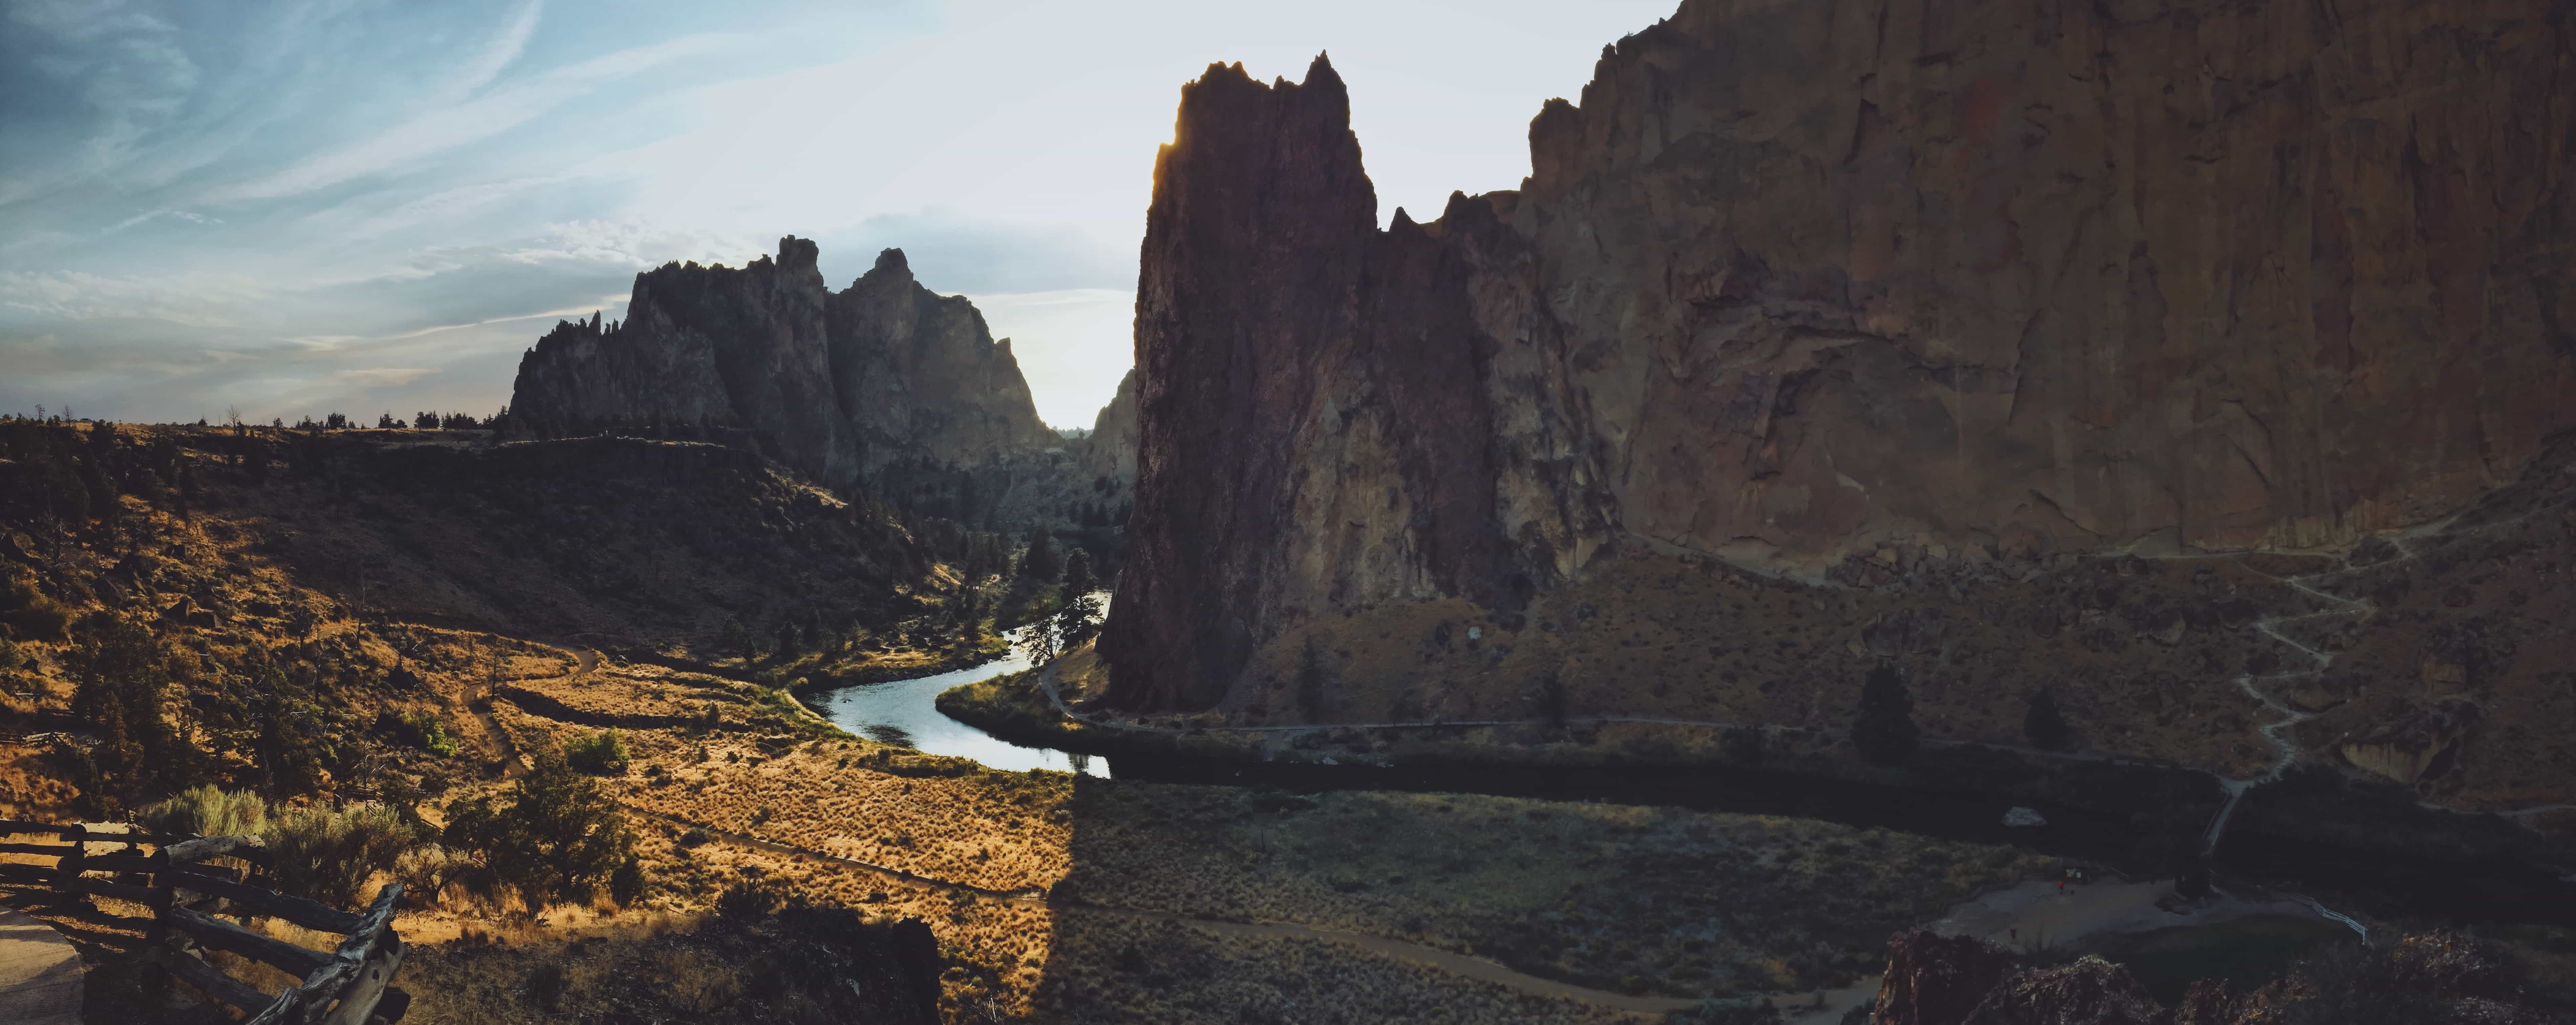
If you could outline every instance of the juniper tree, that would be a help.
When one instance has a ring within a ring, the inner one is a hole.
[[[720,642],[724,650],[747,660],[752,657],[749,635],[738,617],[728,616],[722,625]]]
[[[2071,741],[2071,729],[2058,707],[2053,690],[2044,688],[2029,697],[2024,724],[2026,737],[2033,746],[2045,751],[2062,751],[2069,748]]]
[[[450,805],[443,839],[448,846],[476,854],[497,882],[517,890],[532,909],[553,901],[577,903],[589,901],[604,882],[616,887],[615,874],[633,855],[634,838],[616,804],[595,781],[575,770],[559,751],[549,746],[538,748],[530,773],[520,780],[507,807],[496,807],[488,797],[462,799]]]
[[[1029,545],[1020,563],[1020,576],[1041,583],[1054,581],[1063,572],[1050,535],[1042,528],[1031,531]]]
[[[1864,758],[1881,765],[1898,765],[1910,759],[1918,745],[1920,732],[1911,717],[1911,698],[1898,671],[1892,664],[1883,663],[1869,671],[1851,729],[1851,739]]]
[[[1062,646],[1069,648],[1090,638],[1097,630],[1098,602],[1091,594],[1099,584],[1092,574],[1088,551],[1076,547],[1068,558],[1061,587],[1062,607],[1058,615],[1056,626]]]

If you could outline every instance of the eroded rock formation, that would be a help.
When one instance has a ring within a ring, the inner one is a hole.
[[[2004,978],[2020,968],[2022,959],[2006,949],[1973,937],[1941,935],[1927,930],[1910,930],[1893,935],[1888,944],[1888,960],[1880,991],[1872,1007],[1871,1025],[1954,1025],[1963,1021]]]
[[[2023,698],[2054,688],[2082,746],[2255,777],[2285,754],[2258,727],[2325,709],[2358,738],[2428,687],[2480,687],[2485,703],[2554,703],[2540,664],[2501,660],[2489,625],[2483,662],[2370,637],[2409,634],[2373,597],[2318,598],[2362,570],[2362,540],[2452,516],[2504,484],[2558,496],[2566,477],[2543,439],[2576,424],[2576,296],[2563,240],[2576,208],[2563,176],[2576,126],[2557,73],[2576,53],[2546,3],[2234,4],[1761,4],[1690,0],[1670,19],[1606,49],[1580,105],[1551,100],[1531,123],[1532,174],[1520,190],[1451,198],[1438,221],[1378,220],[1342,82],[1320,58],[1302,82],[1259,83],[1223,65],[1184,88],[1174,142],[1159,155],[1138,292],[1139,473],[1130,565],[1104,637],[1116,704],[1273,723],[1644,716],[1829,731],[1843,726],[1871,665],[1900,665],[1928,736],[2017,744]],[[2515,758],[2480,760],[2474,724],[2443,784],[2462,805],[2496,807],[2576,793],[2576,730],[2518,734]],[[2352,680],[2337,672],[2344,651],[2403,647],[2403,676]],[[2313,739],[2291,757],[2335,760],[2334,744]]]
[[[2521,972],[2505,954],[2457,933],[2415,933],[2366,952],[2318,948],[2279,977],[2247,992],[2209,978],[2192,982],[2174,1007],[2161,1005],[2125,966],[2091,955],[2048,967],[2026,965],[2022,957],[1984,940],[1917,930],[1892,937],[1885,980],[1866,1018],[1870,1025],[2267,1025],[2284,1022],[2490,1022],[2508,1025],[2556,1020],[2526,1002]]]
[[[868,484],[898,502],[918,488],[944,499],[982,483],[989,504],[1014,482],[979,479],[963,484],[940,471],[992,467],[1037,456],[1064,443],[1040,422],[1007,339],[996,342],[967,298],[937,295],[914,280],[901,250],[885,249],[872,269],[839,293],[830,292],[817,268],[815,243],[788,236],[775,259],[763,258],[741,268],[675,263],[637,276],[626,321],[603,327],[599,319],[561,323],[523,357],[514,388],[512,419],[538,429],[572,430],[596,424],[721,424],[751,429],[787,464],[830,486],[847,490]]]

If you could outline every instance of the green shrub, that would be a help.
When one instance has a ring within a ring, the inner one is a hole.
[[[598,783],[574,770],[559,751],[540,748],[531,772],[519,781],[506,806],[495,806],[489,798],[461,799],[449,805],[443,843],[478,857],[491,885],[516,890],[532,911],[550,902],[587,902],[620,865],[633,856],[633,838],[617,805],[602,792]]]
[[[285,810],[272,820],[264,834],[271,885],[280,891],[343,907],[359,904],[372,895],[365,888],[374,872],[395,870],[403,855],[419,844],[422,837],[391,808],[377,805],[339,810],[303,808]]]
[[[410,711],[398,713],[388,710],[377,713],[376,730],[398,741],[443,757],[453,757],[458,749],[455,737],[447,731],[443,721],[433,714],[425,711]]]
[[[720,919],[745,924],[759,921],[776,911],[782,902],[774,888],[758,880],[743,880],[730,885],[717,896],[714,907]]]
[[[139,819],[150,832],[209,836],[230,835],[262,835],[268,827],[267,804],[255,794],[245,791],[225,791],[211,785],[198,785],[139,811]]]
[[[613,776],[624,775],[632,759],[619,734],[616,730],[604,730],[599,732],[576,735],[564,743],[564,758],[573,769],[594,775]]]

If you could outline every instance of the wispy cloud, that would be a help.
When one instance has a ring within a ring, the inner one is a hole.
[[[543,5],[539,0],[527,0],[516,13],[460,71],[446,87],[443,102],[452,103],[470,97],[488,85],[523,55],[536,30]]]
[[[657,65],[717,48],[740,37],[710,32],[604,55],[542,76],[528,83],[502,88],[423,115],[360,142],[319,155],[259,179],[211,191],[202,198],[209,204],[284,197],[319,190],[361,177],[395,171],[430,156],[493,137],[526,124],[612,80],[646,71]]]
[[[70,160],[11,159],[0,162],[20,169],[0,179],[0,207],[43,195],[77,179],[78,168],[110,166],[128,157],[143,138],[179,112],[200,81],[200,69],[182,47],[177,25],[125,3],[66,0],[21,0],[8,6],[7,20],[19,28],[29,51],[23,53],[23,67],[73,96],[92,117],[86,135],[70,143]]]

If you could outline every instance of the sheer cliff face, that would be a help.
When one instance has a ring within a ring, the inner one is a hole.
[[[778,448],[784,461],[834,487],[854,487],[893,465],[974,465],[1035,453],[1058,442],[1039,420],[1007,340],[996,343],[968,299],[934,294],[914,280],[900,250],[885,250],[872,269],[839,294],[829,291],[817,269],[814,242],[783,238],[778,256],[735,269],[673,264],[637,276],[627,321],[603,330],[598,320],[560,325],[524,356],[514,388],[513,416],[559,428],[601,421],[731,423],[759,432]]]
[[[1374,197],[1349,128],[1346,90],[1321,60],[1303,85],[1263,86],[1222,65],[1184,91],[1179,133],[1158,161],[1138,299],[1139,520],[1155,528],[1131,539],[1131,567],[1118,599],[1138,608],[1114,643],[1123,670],[1156,701],[1208,705],[1240,670],[1267,611],[1279,609],[1284,589],[1344,588],[1365,595],[1464,593],[1496,600],[1506,554],[1493,527],[1495,474],[1485,452],[1492,425],[1481,397],[1484,351],[1472,337],[1462,288],[1369,289],[1385,275],[1457,275],[1461,264],[1413,231],[1413,246],[1388,245],[1376,233]],[[1364,475],[1362,491],[1334,487],[1342,467]],[[1180,632],[1147,637],[1133,628],[1148,621]]]
[[[1114,488],[1122,490],[1132,485],[1135,478],[1139,428],[1136,393],[1136,377],[1132,369],[1122,379],[1110,402],[1096,416],[1091,435],[1076,447],[1082,471],[1095,479],[1107,477]]]
[[[2326,551],[2449,514],[2525,471],[2547,435],[2576,424],[2576,300],[2564,241],[2576,209],[2563,178],[2576,123],[2556,72],[2576,55],[2547,2],[2404,2],[2333,11],[2311,4],[1788,4],[1695,2],[1605,52],[1580,106],[1551,100],[1531,124],[1533,174],[1519,191],[1453,198],[1437,222],[1378,230],[1342,83],[1321,60],[1303,83],[1262,85],[1220,65],[1184,90],[1175,140],[1161,155],[1143,255],[1138,320],[1140,451],[1133,557],[1104,640],[1123,704],[1295,718],[1268,697],[1283,675],[1327,678],[1348,712],[1507,707],[1540,676],[1572,681],[1606,664],[1570,624],[1632,604],[1644,560],[1774,575],[1663,643],[1686,654],[1656,698],[1604,695],[1646,715],[1726,693],[1733,678],[1815,681],[1792,701],[1745,695],[1732,712],[1750,721],[1840,715],[1867,659],[1921,659],[1920,677],[1981,675],[1986,705],[2043,681],[1961,659],[1962,638],[2010,621],[2021,649],[2089,638],[2059,675],[2177,622],[2174,666],[2104,665],[2102,702],[2150,671],[2180,678],[2153,699],[2230,738],[2193,761],[2252,768],[2268,758],[2267,709],[2237,689],[2252,619],[2191,611],[2270,584],[2225,565],[2155,602],[2065,607],[2069,555]],[[1490,635],[1469,670],[1366,663],[1353,613],[1397,635],[1399,608],[1467,629]],[[1729,663],[1760,619],[1809,621],[1782,667]],[[2171,572],[2101,562],[2123,581]],[[1963,708],[1954,736],[1988,729]]]

